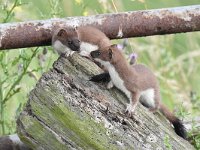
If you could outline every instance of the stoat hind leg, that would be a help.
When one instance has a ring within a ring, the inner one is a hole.
[[[64,54],[65,57],[67,57],[71,56],[76,52],[74,51],[66,51]]]
[[[155,91],[154,96],[154,107],[150,107],[149,110],[150,111],[153,113],[157,112],[159,110],[161,98],[160,93],[157,91]]]
[[[140,103],[141,101],[142,105],[150,109],[148,110],[152,112],[153,112],[153,113],[157,111],[159,107],[160,97],[159,93],[157,91],[156,92],[154,88],[150,88],[148,89],[147,89],[141,92],[140,99]]]
[[[131,117],[134,113],[136,107],[139,100],[139,96],[140,96],[139,92],[133,92],[130,97],[130,102],[127,106],[126,111],[125,111],[128,116]]]
[[[80,55],[84,57],[90,58],[90,53],[87,51],[83,50],[79,52]]]

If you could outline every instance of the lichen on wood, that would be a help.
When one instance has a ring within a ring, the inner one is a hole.
[[[42,76],[35,87],[30,93],[29,99],[26,107],[20,116],[17,122],[18,126],[17,131],[21,138],[21,140],[31,147],[35,149],[55,150],[60,149],[140,149],[157,150],[166,149],[169,144],[173,150],[190,149],[194,149],[188,142],[177,136],[168,122],[159,114],[152,114],[145,108],[139,104],[133,117],[129,119],[124,112],[128,100],[120,91],[115,88],[107,91],[105,84],[97,84],[89,81],[89,79],[92,75],[100,73],[101,69],[88,59],[80,57],[76,52],[72,57],[68,58],[61,57],[54,63],[53,68]]]

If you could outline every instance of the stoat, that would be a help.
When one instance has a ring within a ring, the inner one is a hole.
[[[59,53],[57,54],[63,54],[72,55],[74,50],[79,52],[81,56],[90,57],[90,52],[105,47],[112,45],[110,40],[109,39],[103,32],[98,29],[91,26],[80,26],[82,27],[74,28],[69,29],[71,28],[66,29],[62,28],[57,29],[53,34],[52,39],[52,45],[54,49]]]
[[[105,82],[110,81],[110,76],[108,72],[103,72],[103,73],[96,75],[92,76],[90,80],[90,81],[97,82]],[[136,53],[132,53],[130,56],[130,60],[129,64],[132,65],[136,64],[137,54]]]
[[[81,26],[76,29],[77,35],[78,33],[78,38],[81,42],[80,47],[80,54],[81,56],[90,57],[90,52],[95,51],[93,50],[103,49],[101,48],[106,47],[112,45],[111,41],[110,40],[103,32],[96,28],[91,26]]]
[[[113,86],[114,85],[126,95],[130,101],[131,102],[127,105],[126,112],[130,117],[132,115],[139,101],[145,106],[149,108],[149,110],[154,112],[155,111],[159,109],[173,125],[176,133],[185,139],[186,137],[186,131],[183,124],[182,123],[173,113],[168,110],[166,106],[164,106],[161,102],[160,90],[158,82],[155,75],[154,75],[152,71],[143,65],[141,64],[136,64],[131,66],[127,64],[125,57],[122,54],[118,49],[116,45],[111,45],[113,46],[106,47],[100,50],[97,50],[90,53],[92,58],[96,61],[102,64],[108,71],[111,78],[111,80],[108,84],[107,88],[112,88]]]
[[[60,28],[56,30],[55,31],[52,36],[52,48],[53,46],[54,50],[56,50],[59,55],[63,55],[68,56],[73,54],[75,50],[76,51],[79,51],[80,49],[80,40],[78,39],[78,35],[73,28],[70,29]]]
[[[90,52],[112,45],[111,41],[109,39],[103,32],[98,29],[91,26],[81,26],[83,27],[64,29],[66,28],[60,28],[56,30],[53,34],[52,39],[52,44],[53,48],[57,51],[59,55],[71,56],[74,52],[75,51],[79,52],[80,55],[86,57],[90,59]],[[110,77],[108,73],[106,72],[96,76],[91,77],[90,81],[99,82],[105,82],[110,81]]]

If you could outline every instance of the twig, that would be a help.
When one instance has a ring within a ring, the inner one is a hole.
[[[35,56],[37,53],[39,47],[35,49],[28,63],[25,67],[23,71],[19,77],[17,79],[12,85],[6,95],[2,102],[4,103],[2,104],[5,104],[11,96],[14,96],[12,95],[10,96],[11,91],[12,91],[21,80],[26,73],[29,66],[32,60]]]

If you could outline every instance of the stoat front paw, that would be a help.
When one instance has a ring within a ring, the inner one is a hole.
[[[76,51],[72,51],[65,53],[65,56],[68,57],[70,56],[71,57],[75,52]]]
[[[129,104],[128,103],[125,111],[125,113],[126,113],[128,117],[130,117],[134,114],[135,108],[133,105]]]
[[[156,113],[158,110],[158,108],[149,108],[149,111],[153,113]]]
[[[89,58],[91,58],[90,55],[91,54],[85,51],[80,51],[79,54],[84,57]]]
[[[109,81],[108,85],[107,83],[107,89],[110,89],[114,86],[112,81]]]

